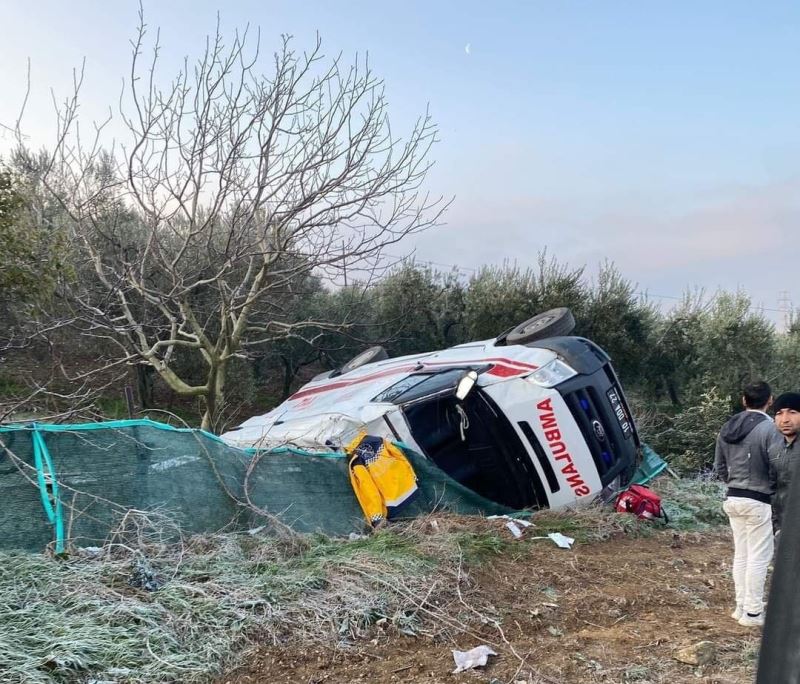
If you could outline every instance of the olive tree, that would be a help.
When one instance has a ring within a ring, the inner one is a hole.
[[[569,307],[575,315],[576,321],[580,319],[587,294],[587,287],[583,268],[571,268],[543,252],[538,255],[536,267],[523,269],[514,266],[484,267],[470,280],[465,297],[465,318],[468,323],[468,336],[472,339],[481,339],[498,336],[506,330],[547,309],[564,306]]]
[[[404,264],[375,286],[373,294],[376,341],[385,345],[392,356],[432,351],[465,341],[459,337],[464,335],[464,301],[465,286],[459,280],[456,272],[443,273],[410,262]]]

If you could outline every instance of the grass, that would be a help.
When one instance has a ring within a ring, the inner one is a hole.
[[[669,517],[669,526],[680,531],[705,531],[718,526],[728,524],[728,520],[722,509],[725,487],[721,482],[702,478],[684,478],[677,480],[662,475],[653,486],[661,494],[663,506]]]
[[[0,375],[0,399],[7,398],[12,398],[23,397],[31,393],[31,389],[30,388],[5,375]]]
[[[623,676],[625,682],[636,682],[649,680],[651,676],[650,668],[642,665],[633,665],[625,669]]]
[[[455,551],[436,560],[422,552],[410,537],[390,531],[353,541],[335,541],[322,537],[303,537],[299,548],[270,537],[233,534],[193,538],[183,546],[151,551],[148,563],[165,584],[155,593],[135,589],[128,584],[139,552],[107,550],[99,559],[73,556],[61,561],[33,554],[0,554],[0,678],[3,682],[50,683],[89,677],[124,682],[205,682],[234,664],[234,654],[253,641],[282,643],[287,637],[300,642],[350,641],[361,637],[377,620],[384,620],[406,635],[422,629],[412,597],[423,597],[440,574],[455,562]]]
[[[457,533],[453,541],[460,549],[465,562],[469,565],[477,565],[491,558],[518,550],[518,544],[512,539],[501,536],[496,533],[465,532]]]
[[[0,553],[0,682],[42,684],[93,680],[132,684],[164,682],[206,682],[233,667],[248,644],[261,643],[314,645],[351,642],[367,637],[376,624],[401,634],[442,635],[442,631],[469,627],[469,619],[459,607],[457,592],[469,569],[501,556],[523,556],[529,546],[551,542],[530,539],[558,531],[582,543],[651,534],[655,526],[603,506],[568,513],[540,512],[521,541],[513,539],[501,520],[441,514],[396,524],[365,537],[341,541],[318,535],[274,536],[240,533],[197,536],[175,545],[157,544],[158,534],[138,536],[140,544],[119,536],[116,545],[93,553],[74,553],[60,560],[34,554]],[[661,479],[653,486],[663,496],[676,530],[703,530],[724,522],[719,487],[707,482]],[[153,593],[130,586],[133,570],[144,563],[162,586]],[[631,669],[625,681],[637,681],[641,673]]]
[[[128,419],[129,417],[127,401],[123,398],[117,397],[102,396],[97,398],[94,403],[97,409],[104,418],[110,420]]]
[[[147,417],[164,422],[171,422],[181,427],[185,425],[194,426],[199,426],[200,418],[198,411],[186,406],[176,406],[166,413],[156,411],[151,414],[146,412],[143,414]],[[117,420],[129,418],[127,401],[124,397],[114,396],[99,396],[94,401],[95,410],[106,420]],[[142,413],[136,408],[133,418],[142,418]],[[176,417],[176,420],[170,421],[170,414]]]
[[[747,665],[751,665],[755,666],[757,664],[760,647],[760,639],[756,637],[749,640],[741,650],[740,657],[742,662]]]

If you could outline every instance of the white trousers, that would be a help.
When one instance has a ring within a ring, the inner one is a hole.
[[[733,575],[737,607],[750,614],[760,614],[764,606],[763,598],[767,569],[773,555],[773,534],[771,508],[769,504],[742,497],[727,497],[723,504],[723,510],[728,515],[733,534],[734,546]]]

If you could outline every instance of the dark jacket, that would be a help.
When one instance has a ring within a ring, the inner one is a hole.
[[[778,432],[773,422],[764,412],[747,410],[737,414],[724,424],[717,438],[714,467],[716,473],[728,487],[728,496],[741,496],[769,503],[773,490],[770,474],[768,450]]]
[[[773,440],[769,448],[770,481],[775,493],[772,498],[773,514],[773,527],[776,532],[780,530],[784,511],[786,506],[791,480],[800,458],[800,436],[789,444],[780,432]]]

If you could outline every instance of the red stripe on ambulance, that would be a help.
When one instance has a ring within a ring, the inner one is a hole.
[[[566,445],[562,440],[562,435],[554,412],[551,403],[551,398],[538,402],[539,418],[543,432],[549,448],[555,460],[561,466],[560,471],[565,476],[576,497],[587,496],[591,491],[590,487],[585,483],[575,465]]]
[[[487,373],[499,377],[509,377],[526,374],[538,369],[537,365],[505,358],[489,357],[484,359],[437,361],[418,361],[412,364],[392,366],[370,374],[354,378],[327,382],[323,380],[321,384],[302,389],[289,397],[290,401],[298,400],[307,396],[366,383],[389,376],[406,373],[410,374],[416,371],[438,366],[444,367],[451,366],[456,367],[493,362],[493,366]]]

